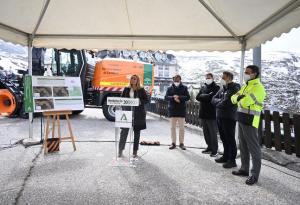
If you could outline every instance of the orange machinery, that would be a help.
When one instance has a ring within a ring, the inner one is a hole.
[[[9,116],[13,113],[15,112],[16,108],[16,103],[15,98],[11,92],[7,89],[0,89],[0,115]]]
[[[129,80],[131,75],[135,74],[140,77],[141,85],[151,94],[153,89],[154,83],[154,79],[153,68],[152,64],[142,62],[138,62],[130,60],[118,59],[104,59],[101,61],[97,62],[92,83],[93,87],[99,90],[105,90],[103,91],[113,90],[117,91],[122,89],[129,84]]]

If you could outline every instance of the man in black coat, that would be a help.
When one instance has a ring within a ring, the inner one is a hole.
[[[200,103],[199,117],[201,120],[203,128],[203,132],[205,140],[207,147],[202,153],[209,154],[209,152],[211,157],[216,157],[218,153],[218,144],[217,135],[216,116],[216,110],[214,106],[212,105],[211,101],[213,96],[217,93],[220,88],[214,81],[213,74],[209,73],[205,75],[206,80],[204,86],[202,86],[196,98]]]
[[[239,84],[232,82],[233,78],[233,73],[225,71],[223,74],[221,82],[222,88],[218,92],[212,99],[212,104],[216,107],[216,111],[217,123],[219,131],[220,137],[222,141],[224,149],[224,153],[223,156],[215,160],[218,163],[224,163],[223,166],[225,168],[231,168],[237,166],[235,161],[237,153],[237,149],[236,145],[235,136],[236,118],[237,106],[232,104],[231,100],[231,96],[238,92],[240,88]]]
[[[186,103],[190,98],[190,96],[187,87],[182,84],[181,81],[181,76],[176,74],[173,78],[173,84],[168,88],[164,99],[168,101],[168,110],[169,116],[171,119],[171,133],[172,143],[169,149],[173,149],[176,148],[176,125],[178,122],[179,128],[179,139],[180,145],[179,145],[182,150],[186,149],[184,145],[184,127],[186,112]]]

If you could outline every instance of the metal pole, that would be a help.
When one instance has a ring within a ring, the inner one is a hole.
[[[244,40],[242,41],[241,52],[241,60],[240,75],[239,82],[242,87],[243,82],[243,78],[245,63],[245,55],[246,45],[246,41]],[[240,145],[238,135],[239,135],[238,124],[239,123],[236,123],[235,132],[235,137],[238,151],[240,149]]]
[[[130,156],[131,145],[132,141],[132,137],[134,125],[134,115],[133,106],[131,106],[132,116],[132,126],[129,131],[130,132],[129,135],[130,135],[129,142],[129,163],[131,163]]]
[[[28,43],[28,73],[31,77],[32,75],[32,47],[33,37],[31,36],[29,36]],[[33,137],[33,114],[31,111],[29,114],[29,139],[32,139]]]
[[[118,159],[118,129],[120,128],[116,127],[115,128],[115,146],[116,150],[115,148],[116,152],[116,162]],[[120,153],[120,150],[119,151]]]
[[[40,140],[41,144],[43,141],[42,139],[43,135],[43,116],[42,114],[40,118],[40,122],[41,128],[40,126],[41,131]]]
[[[246,41],[242,41],[241,54],[241,60],[240,75],[240,85],[244,84],[243,83],[243,78],[245,59],[245,53],[246,45]]]
[[[261,46],[257,46],[259,47],[255,47],[253,50],[253,64],[259,67],[260,79],[261,77]]]

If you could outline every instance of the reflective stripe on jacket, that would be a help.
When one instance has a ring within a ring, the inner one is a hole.
[[[259,78],[255,78],[257,79],[250,80],[244,85],[242,87],[236,94],[231,97],[231,100],[233,104],[237,104],[238,106],[238,121],[242,123],[250,125],[256,128],[258,128],[260,119],[261,112],[263,108],[263,103],[266,96],[266,93],[264,87],[261,82]],[[239,95],[244,95],[246,96],[239,101],[237,101],[237,99]]]

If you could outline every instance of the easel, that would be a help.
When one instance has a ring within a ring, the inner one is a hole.
[[[70,122],[69,117],[70,114],[72,114],[72,111],[46,111],[42,113],[46,118],[46,127],[44,141],[44,154],[47,154],[48,152],[47,143],[48,135],[49,135],[51,120],[52,122],[52,138],[56,137],[55,136],[55,127],[57,123],[58,136],[59,140],[59,141],[71,139],[73,146],[74,151],[76,151],[75,141],[74,138]],[[67,121],[70,137],[61,137],[60,120],[60,116],[65,116]]]

